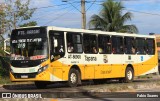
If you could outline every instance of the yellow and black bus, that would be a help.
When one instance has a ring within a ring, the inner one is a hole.
[[[31,27],[16,29],[12,31],[10,42],[11,46],[11,60],[10,75],[11,81],[34,81],[37,88],[42,88],[46,87],[48,83],[52,82],[67,81],[70,87],[74,87],[81,83],[82,80],[92,80],[95,82],[104,81],[111,78],[116,78],[124,82],[132,82],[135,76],[145,75],[146,74],[158,72],[158,56],[156,46],[155,37],[150,35],[129,34],[125,33],[107,32],[101,31],[87,30],[81,29],[63,28],[57,27],[45,26],[43,27]]]

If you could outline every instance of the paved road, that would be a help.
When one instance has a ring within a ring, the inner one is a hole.
[[[118,83],[118,81],[114,80],[106,84],[103,84],[95,85],[91,82],[84,82],[82,86],[71,88],[64,84],[59,83],[50,85],[45,89],[38,89],[33,85],[35,84],[29,84],[25,85],[21,84],[15,85],[5,85],[1,87],[0,88],[0,92],[8,92],[22,94],[34,93],[38,94],[41,93],[43,98],[45,97],[50,98],[56,98],[58,97],[62,98],[57,100],[60,101],[73,101],[77,100],[78,101],[82,100],[87,101],[117,101],[115,100],[121,101],[125,101],[132,100],[130,101],[142,100],[142,101],[145,99],[147,101],[156,101],[157,99],[158,98],[147,98],[143,97],[143,100],[142,99],[142,98],[137,98],[137,91],[139,95],[140,94],[143,92],[156,92],[158,93],[154,93],[154,95],[159,94],[158,92],[160,92],[160,76],[154,76],[153,78],[147,79],[137,79],[132,83]],[[49,99],[44,99],[41,101],[52,101]],[[160,100],[160,95],[157,96],[159,97],[158,100]],[[118,91],[119,93],[116,92]]]

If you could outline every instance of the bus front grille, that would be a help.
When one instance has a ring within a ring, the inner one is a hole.
[[[13,74],[16,79],[24,79],[31,78],[35,78],[37,73],[15,73]]]

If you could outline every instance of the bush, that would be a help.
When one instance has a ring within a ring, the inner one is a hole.
[[[9,65],[10,67],[9,62],[9,58],[7,57],[1,57],[0,55],[0,77],[8,77],[9,75]]]

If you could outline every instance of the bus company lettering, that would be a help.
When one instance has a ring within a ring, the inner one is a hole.
[[[95,57],[91,57],[90,55],[90,57],[85,55],[85,61],[89,61],[87,62],[92,61],[97,61],[97,58]]]
[[[18,35],[25,35],[25,31],[18,31]]]
[[[40,29],[35,29],[33,30],[22,31],[18,31],[18,35],[22,35],[31,34],[39,34],[40,33]]]
[[[68,55],[68,58],[71,59],[81,59],[81,55]]]
[[[40,29],[37,29],[33,30],[27,30],[27,34],[36,34],[40,33]]]
[[[109,74],[113,71],[112,70],[109,70],[105,71],[101,71],[101,74]]]

